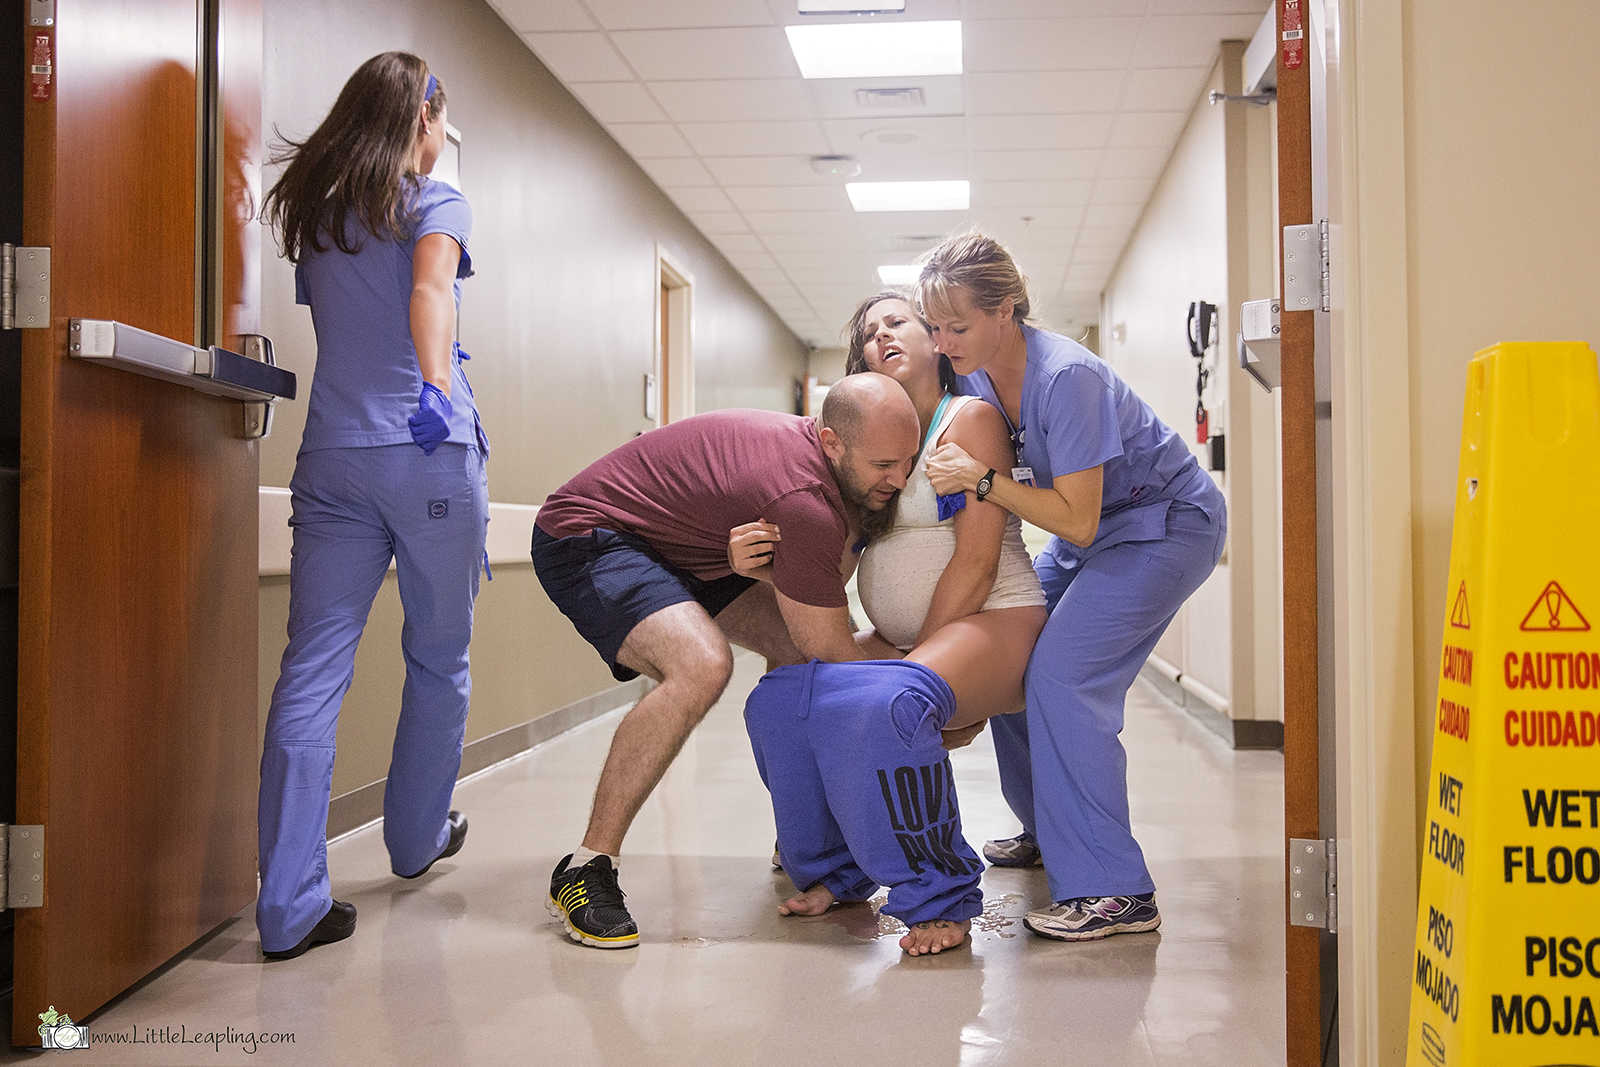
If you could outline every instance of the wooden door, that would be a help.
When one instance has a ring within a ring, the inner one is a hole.
[[[69,317],[113,319],[191,343],[221,342],[256,323],[254,227],[247,222],[259,184],[260,0],[61,0],[47,35],[53,72],[46,90],[24,100],[24,243],[52,247],[51,328],[26,332],[22,358],[17,822],[45,826],[44,905],[16,912],[12,1043],[37,1046],[37,1014],[52,1006],[80,1021],[245,906],[255,895],[258,446],[241,438],[241,404],[67,357]],[[206,89],[214,77],[234,109],[207,122]],[[225,31],[226,57],[212,44]]]
[[[1280,342],[1283,572],[1284,730],[1284,825],[1287,881],[1300,853],[1290,842],[1336,839],[1333,605],[1331,359],[1328,315],[1317,302],[1303,310],[1284,298]],[[1308,225],[1329,218],[1328,184],[1329,114],[1324,42],[1328,30],[1323,0],[1278,0],[1277,139],[1280,258],[1283,254],[1283,227]],[[1325,929],[1294,922],[1299,909],[1286,891],[1286,1062],[1297,1067],[1338,1061],[1336,1026],[1337,937]],[[1321,273],[1302,246],[1295,265],[1282,258],[1280,277]]]

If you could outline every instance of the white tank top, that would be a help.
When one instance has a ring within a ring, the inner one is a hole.
[[[912,647],[930,608],[935,589],[955,550],[954,517],[941,522],[937,514],[937,497],[924,467],[928,447],[919,455],[906,486],[899,495],[895,522],[888,533],[867,545],[859,564],[858,587],[863,607],[880,636],[902,650]],[[1045,604],[1045,600],[1022,539],[1020,520],[1014,515],[1008,515],[994,585],[981,611]],[[954,396],[928,438],[939,443],[957,413],[969,402],[984,403],[978,396]]]

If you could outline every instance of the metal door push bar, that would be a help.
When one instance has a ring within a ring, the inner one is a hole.
[[[296,374],[276,366],[270,339],[260,335],[243,335],[245,355],[219,346],[198,347],[115,321],[73,318],[69,322],[69,356],[182,385],[200,392],[246,402],[243,436],[253,438],[265,437],[270,428],[272,402],[296,397]]]

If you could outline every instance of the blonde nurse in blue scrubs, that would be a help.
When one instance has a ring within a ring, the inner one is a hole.
[[[940,351],[950,358],[964,392],[980,396],[1004,413],[1019,457],[1013,470],[993,470],[950,443],[929,455],[926,469],[938,494],[970,491],[1054,535],[1035,563],[1051,612],[1025,672],[1026,711],[992,719],[1005,797],[1022,824],[1022,835],[984,847],[990,862],[1016,866],[1044,863],[1052,897],[1027,913],[1027,927],[1042,936],[1071,942],[1153,930],[1161,924],[1153,880],[1130,828],[1125,752],[1119,738],[1128,688],[1176,612],[1215,568],[1227,534],[1224,496],[1184,443],[1107,364],[1075,341],[1031,325],[1025,280],[1004,248],[988,236],[972,233],[948,239],[924,259],[917,294]]]

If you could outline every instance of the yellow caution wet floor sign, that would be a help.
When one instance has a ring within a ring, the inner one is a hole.
[[[1600,381],[1595,354],[1582,343],[1500,344],[1476,355],[1469,367],[1425,826],[1414,958],[1407,1063],[1416,1067],[1547,1065],[1600,1065]]]

